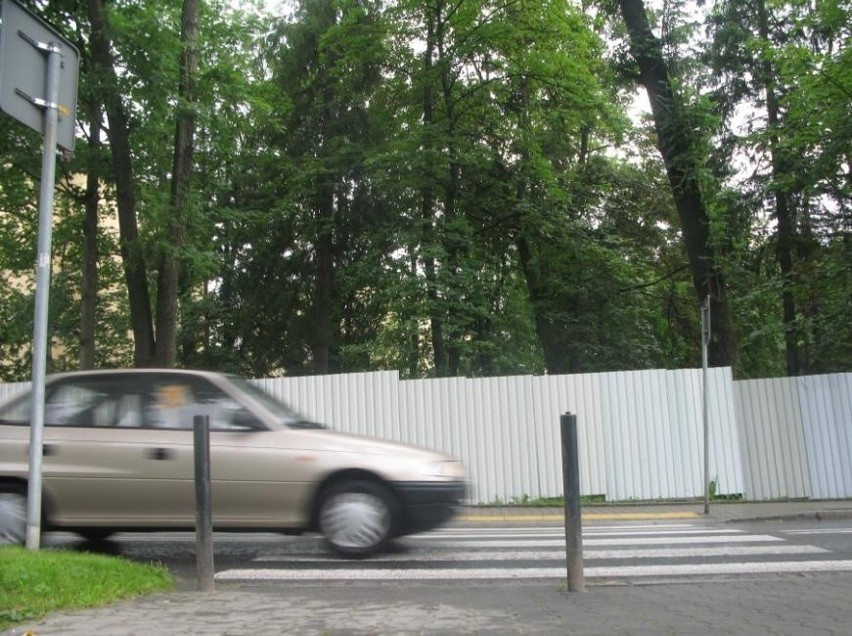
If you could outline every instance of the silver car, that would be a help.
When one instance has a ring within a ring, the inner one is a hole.
[[[363,557],[382,549],[391,538],[434,528],[450,520],[466,489],[461,462],[444,454],[402,444],[340,433],[303,419],[286,406],[243,378],[204,371],[138,369],[79,372],[47,376],[43,440],[43,521],[45,528],[72,531],[91,539],[102,539],[117,531],[193,529],[195,522],[193,423],[197,416],[209,417],[214,529],[321,533],[335,552],[348,557]],[[26,393],[0,406],[0,543],[23,542],[26,535],[26,504],[29,456],[31,396]]]

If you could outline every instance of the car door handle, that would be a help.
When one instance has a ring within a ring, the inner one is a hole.
[[[45,456],[52,456],[58,454],[55,446],[47,444],[43,444],[42,455]]]
[[[157,460],[166,460],[174,458],[174,452],[166,448],[157,448],[149,449],[148,455],[150,459]]]

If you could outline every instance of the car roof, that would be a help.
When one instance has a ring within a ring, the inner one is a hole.
[[[45,378],[50,381],[67,378],[77,378],[116,375],[147,375],[152,374],[189,375],[201,377],[216,378],[225,378],[229,375],[219,372],[205,370],[166,368],[117,368],[111,369],[77,370],[50,374]]]

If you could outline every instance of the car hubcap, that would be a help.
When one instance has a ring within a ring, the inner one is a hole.
[[[320,518],[322,532],[331,543],[344,548],[365,549],[378,544],[386,537],[390,527],[390,512],[385,504],[379,497],[365,493],[344,493],[333,496],[324,507]]]
[[[0,544],[20,544],[24,543],[26,535],[27,512],[26,507],[26,498],[22,495],[16,493],[0,492]]]

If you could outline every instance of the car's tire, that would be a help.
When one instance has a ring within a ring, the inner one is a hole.
[[[398,520],[399,505],[393,494],[384,486],[378,483],[364,480],[336,482],[322,492],[318,509],[318,527],[332,550],[341,555],[350,558],[362,558],[380,551],[392,537]]]
[[[0,485],[0,545],[17,544],[22,544],[26,543],[27,519],[27,496],[25,487],[16,485]]]

